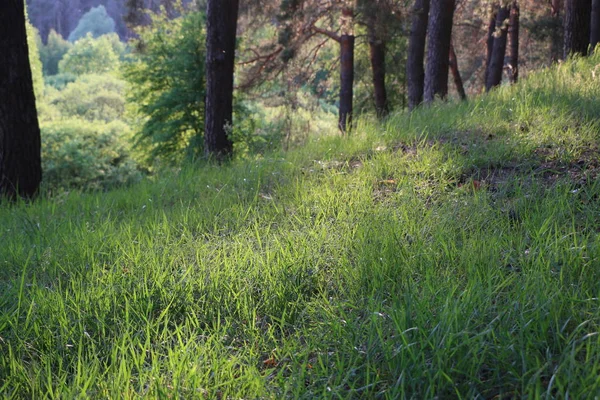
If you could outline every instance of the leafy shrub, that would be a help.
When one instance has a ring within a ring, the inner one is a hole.
[[[36,28],[32,26],[27,16],[26,28],[28,47],[28,51],[31,70],[34,89],[36,98],[40,98],[43,94],[44,84],[42,69],[42,62],[41,64],[38,45],[41,41],[39,34]]]
[[[95,38],[107,34],[115,32],[115,21],[108,15],[104,5],[99,5],[101,6],[91,8],[89,11],[82,16],[77,26],[69,35],[68,39],[70,42],[74,42],[90,34]]]
[[[127,125],[119,121],[115,121],[108,124],[96,122],[92,124],[84,120],[75,119],[61,121],[42,124],[41,130],[42,138],[43,184],[46,189],[52,192],[76,188],[86,190],[104,190],[132,183],[140,179],[141,175],[136,163],[132,158],[129,145],[130,131]]]
[[[140,30],[134,61],[125,66],[125,77],[130,85],[130,95],[129,100],[135,108],[135,112],[142,124],[137,136],[137,143],[148,152],[150,159],[160,158],[176,162],[183,158],[192,159],[203,153],[204,100],[205,90],[204,77],[205,49],[205,39],[201,13],[193,12],[172,20],[162,15],[153,16],[151,25]]]
[[[73,74],[67,73],[62,74],[58,74],[45,77],[45,83],[50,86],[56,89],[61,90],[65,88],[68,84],[76,81],[78,76]]]
[[[66,40],[58,33],[54,30],[51,30],[48,36],[47,43],[39,47],[41,61],[43,65],[43,71],[45,76],[56,75],[59,71],[59,63],[72,46],[70,42]]]
[[[90,75],[81,75],[76,81],[69,83],[61,91],[49,91],[47,97],[47,101],[56,107],[62,116],[67,118],[78,117],[91,121],[100,121],[109,122],[115,120],[122,119],[125,109],[124,87],[125,82],[109,74],[101,75]]]
[[[90,74],[99,74],[114,71],[118,69],[120,65],[120,60],[125,51],[125,45],[122,44],[116,34],[113,33],[96,38],[94,38],[89,34],[76,42],[59,63],[59,72],[77,75]]]

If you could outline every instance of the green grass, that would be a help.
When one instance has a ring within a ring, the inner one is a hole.
[[[363,120],[349,139],[320,137],[299,150],[225,166],[190,167],[150,182],[103,194],[70,194],[48,200],[0,208],[0,394],[7,398],[419,398],[589,398],[600,395],[600,182],[597,177],[600,166],[600,56],[570,62],[532,76],[526,82],[462,104],[442,104],[413,113],[393,116],[383,126]]]

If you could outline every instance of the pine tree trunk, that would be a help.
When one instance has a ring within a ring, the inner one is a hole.
[[[507,24],[509,17],[509,11],[508,7],[500,7],[496,19],[496,30],[490,66],[488,71],[488,75],[486,79],[486,91],[490,90],[494,87],[500,85],[502,79],[502,75],[506,50],[507,38]]]
[[[591,23],[590,44],[592,52],[599,42],[600,44],[600,0],[593,0],[592,4]]]
[[[561,12],[563,5],[564,0],[552,0],[551,5],[551,16],[555,21],[556,29],[553,29],[551,37],[551,62],[556,62],[562,58],[563,48],[564,48],[563,41],[563,30],[564,32],[562,21]]]
[[[36,196],[41,179],[41,145],[31,70],[28,53],[25,19],[25,6],[23,0],[1,0],[0,5],[0,82],[0,197],[12,199],[19,197],[30,198]]]
[[[486,45],[486,57],[485,72],[483,80],[485,87],[487,79],[489,72],[493,50],[494,40],[494,35],[496,27],[496,22],[497,10],[496,6],[492,6],[490,12],[489,16],[488,25]]]
[[[447,98],[448,88],[449,56],[455,1],[456,0],[432,0],[430,10],[428,26],[427,43],[427,63],[425,71],[425,82],[424,99],[426,103],[432,103],[436,97],[443,99]]]
[[[368,28],[370,55],[370,59],[373,77],[373,81],[375,104],[377,116],[380,118],[385,117],[389,112],[385,82],[386,74],[385,66],[386,44],[383,40],[378,37],[376,27],[377,19],[373,18],[370,22]]]
[[[342,133],[346,133],[352,126],[353,100],[354,66],[354,47],[355,39],[353,27],[354,21],[354,9],[350,7],[342,9],[342,34],[340,38],[340,84],[339,117],[338,126]]]
[[[509,27],[508,34],[510,41],[509,77],[510,82],[514,84],[518,81],[519,45],[519,29],[520,9],[517,1],[514,1],[511,6],[510,11]]]
[[[208,0],[207,5],[206,62],[206,93],[205,116],[205,154],[220,159],[230,155],[233,149],[233,143],[229,137],[232,121],[235,48],[238,10],[239,10],[239,0]]]
[[[407,70],[408,101],[410,111],[423,102],[425,70],[424,72],[424,60],[427,31],[430,0],[416,0],[412,12],[412,19],[411,28],[408,51]]]
[[[565,5],[564,38],[564,57],[566,58],[571,54],[587,55],[590,37],[590,30],[591,0],[566,0]]]
[[[455,51],[453,46],[451,42],[450,46],[449,59],[450,72],[451,71],[457,91],[462,101],[466,101],[467,97],[465,91],[462,78],[459,71],[457,59]]]

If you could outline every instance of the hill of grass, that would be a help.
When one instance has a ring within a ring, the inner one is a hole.
[[[0,394],[6,398],[289,398],[587,398],[600,394],[600,180],[600,54],[592,58],[575,60],[536,74],[515,87],[507,87],[467,103],[442,105],[391,117],[384,125],[363,121],[349,138],[321,137],[299,150],[229,165],[187,168],[152,182],[103,194],[70,194],[48,200],[0,208]]]

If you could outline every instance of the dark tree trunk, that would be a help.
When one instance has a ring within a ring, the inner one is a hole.
[[[354,48],[355,38],[353,29],[354,21],[354,8],[347,7],[342,10],[342,34],[340,37],[340,82],[339,119],[338,126],[342,133],[346,133],[352,126],[353,100],[354,66]]]
[[[509,71],[509,81],[514,84],[518,81],[519,45],[519,29],[520,9],[517,1],[514,1],[511,6],[510,12],[509,27],[508,35],[510,40],[510,48]]]
[[[551,5],[551,15],[555,22],[556,28],[552,30],[551,41],[551,61],[556,62],[562,58],[563,48],[564,48],[563,41],[563,26],[562,22],[561,11],[563,6],[564,0],[552,0]]]
[[[449,54],[452,30],[455,0],[432,0],[430,10],[428,26],[427,43],[428,48],[427,53],[427,63],[425,73],[425,83],[424,98],[426,103],[432,103],[437,96],[442,99],[446,98],[448,91]]]
[[[41,150],[40,131],[37,116],[31,70],[29,61],[25,19],[25,8],[23,0],[1,0],[0,5],[0,196],[12,199],[18,197],[31,198],[37,193],[41,179]]]
[[[463,100],[467,100],[467,97],[464,88],[463,82],[459,71],[456,54],[453,46],[451,42],[450,46],[449,59],[449,65],[457,91],[462,101]]]
[[[593,0],[592,5],[591,23],[590,42],[592,52],[596,46],[600,41],[600,0]]]
[[[368,31],[369,37],[370,59],[373,77],[374,97],[377,116],[381,118],[385,117],[389,112],[385,82],[386,74],[385,66],[386,42],[378,36],[376,26],[377,18],[372,18],[369,22]]]
[[[496,22],[497,10],[496,6],[492,6],[489,16],[488,25],[486,45],[486,57],[485,72],[483,80],[485,86],[487,79],[493,51],[494,39],[494,35],[496,27]]]
[[[239,6],[239,0],[208,0],[207,5],[206,52],[206,93],[205,116],[205,154],[220,159],[230,155],[233,149],[233,144],[229,136],[229,132],[232,122],[234,71],[235,52],[237,21]]]
[[[564,58],[568,57],[568,55],[573,54],[587,55],[590,37],[590,30],[591,0],[566,0],[565,5],[564,38]]]
[[[424,59],[430,0],[416,0],[412,12],[412,18],[411,28],[408,51],[407,70],[408,99],[409,109],[412,110],[422,102],[423,98],[425,73],[424,68]]]
[[[494,87],[500,85],[502,79],[502,75],[506,50],[507,38],[507,24],[509,17],[509,11],[508,7],[500,7],[496,19],[496,30],[490,66],[489,65],[488,74],[486,80],[486,91],[490,90]]]
[[[352,123],[353,101],[354,62],[354,47],[355,37],[352,35],[342,35],[340,44],[341,52],[340,90],[339,109],[339,120],[338,125],[340,130],[344,133],[351,129]]]

